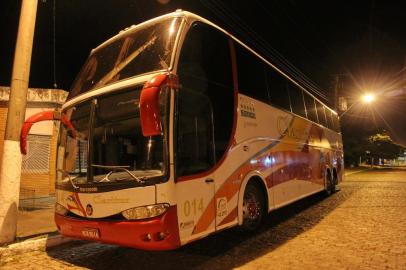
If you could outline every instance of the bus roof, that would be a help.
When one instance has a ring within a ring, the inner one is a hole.
[[[192,21],[200,21],[205,23],[217,29],[233,39],[235,41],[255,55],[259,58],[264,62],[272,67],[292,82],[305,91],[315,99],[322,104],[332,112],[337,115],[339,115],[334,110],[327,105],[312,93],[310,92],[304,87],[289,76],[289,75],[273,64],[254,50],[233,35],[217,25],[206,19],[200,16],[190,12],[179,9],[174,12],[163,15],[146,21],[136,25],[133,25],[122,30],[116,35],[104,42],[100,45],[92,50],[91,53],[92,54],[99,49],[105,46],[109,43],[119,38],[126,33],[133,31],[139,28],[147,26],[167,19],[173,17],[182,17]]]

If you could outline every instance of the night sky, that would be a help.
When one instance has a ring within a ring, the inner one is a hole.
[[[366,90],[375,91],[383,95],[372,110],[355,106],[342,120],[367,128],[381,126],[392,132],[398,141],[406,142],[406,125],[403,120],[406,114],[405,97],[385,98],[385,93],[405,87],[406,73],[401,71],[405,64],[406,48],[405,12],[406,5],[401,1],[357,1],[253,0],[248,1],[192,0],[161,0],[162,4],[154,0],[117,0],[113,1],[85,0],[39,0],[35,37],[29,87],[53,88],[54,78],[58,88],[69,89],[76,75],[91,49],[130,25],[136,24],[159,15],[174,11],[179,8],[196,13],[213,21],[246,42],[260,53],[265,54],[265,50],[272,51],[268,58],[276,57],[275,50],[318,85],[328,99],[327,103],[332,104],[333,81],[336,74],[344,74],[341,78],[344,85],[343,94],[357,96]],[[9,85],[10,81],[20,6],[20,0],[2,0],[0,4],[0,85]]]

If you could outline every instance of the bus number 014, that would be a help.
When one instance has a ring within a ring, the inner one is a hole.
[[[188,200],[185,201],[183,206],[184,214],[186,217],[190,216],[190,215],[193,210],[193,215],[195,215],[199,212],[203,212],[203,198],[199,198],[201,199],[194,199],[190,201]]]

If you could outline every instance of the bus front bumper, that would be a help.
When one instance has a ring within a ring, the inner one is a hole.
[[[55,222],[60,233],[65,236],[75,238],[112,244],[146,250],[168,250],[178,248],[180,245],[176,206],[171,206],[166,213],[160,216],[146,220],[136,221],[105,221],[85,219],[81,219],[55,214]]]

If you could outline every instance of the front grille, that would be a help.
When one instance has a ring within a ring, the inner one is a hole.
[[[118,221],[123,221],[127,220],[120,214],[117,214],[106,217],[100,218],[90,218],[77,215],[70,211],[65,215],[68,217],[69,217],[82,220],[93,221],[113,221],[111,222]]]

